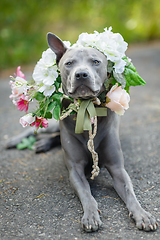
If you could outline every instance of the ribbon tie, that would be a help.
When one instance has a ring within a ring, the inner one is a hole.
[[[82,101],[79,109],[77,113],[77,118],[76,122],[75,133],[83,133],[84,130],[88,130],[88,131],[92,130],[91,122],[91,118],[95,117],[96,116],[107,116],[107,108],[100,107],[96,108],[95,107],[91,99],[87,100],[84,100]]]

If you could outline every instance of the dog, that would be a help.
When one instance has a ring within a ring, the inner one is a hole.
[[[107,58],[99,50],[89,47],[72,47],[67,49],[62,40],[52,33],[48,33],[47,38],[49,46],[56,55],[57,64],[60,70],[62,83],[63,92],[68,96],[75,99],[92,99],[100,95],[104,90],[104,83],[107,78]],[[129,216],[133,218],[138,229],[142,229],[146,231],[156,230],[158,225],[154,217],[142,208],[135,195],[131,180],[124,167],[124,160],[119,138],[119,116],[109,109],[106,117],[98,117],[98,126],[97,133],[94,140],[94,146],[99,158],[99,167],[107,169],[113,179],[114,187],[118,194],[124,202],[129,212]],[[84,213],[81,222],[83,229],[87,232],[97,231],[102,224],[99,214],[98,205],[91,193],[90,187],[86,177],[86,174],[90,173],[92,168],[92,159],[91,154],[87,148],[88,132],[85,131],[80,134],[75,134],[75,115],[71,115],[59,122],[59,126],[54,121],[54,127],[52,126],[51,128],[53,132],[60,130],[61,143],[64,156],[64,160],[69,172],[70,181],[80,200],[83,208]],[[36,149],[47,151],[47,146],[51,147],[53,142],[54,137],[52,137],[47,141],[41,141]],[[28,132],[14,139],[8,143],[8,147],[13,147],[14,144],[19,142],[22,137],[32,134],[30,129]],[[62,102],[62,109],[66,109],[70,105],[70,100],[64,99]]]

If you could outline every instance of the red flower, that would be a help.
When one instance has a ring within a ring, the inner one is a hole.
[[[24,109],[25,113],[27,113],[29,104],[29,102],[26,96],[24,95],[20,96],[22,97],[17,101],[17,109],[21,111],[23,111]]]
[[[37,130],[40,126],[40,125],[45,128],[49,127],[48,126],[48,121],[44,118],[40,117],[36,117],[36,121],[31,124],[31,126],[34,126],[34,124]]]

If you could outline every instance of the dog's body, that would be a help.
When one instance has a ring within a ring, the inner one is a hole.
[[[85,99],[97,97],[104,89],[104,82],[107,78],[107,59],[102,53],[95,49],[91,48],[74,48],[66,49],[62,41],[54,35],[49,33],[48,36],[48,41],[50,48],[54,51],[57,56],[57,63],[60,69],[63,89],[65,94],[73,98],[78,98]],[[106,167],[113,179],[115,189],[126,205],[130,215],[135,221],[138,228],[148,231],[157,229],[157,223],[153,216],[141,207],[135,196],[130,178],[124,168],[124,161],[119,139],[119,118],[115,113],[108,109],[107,117],[98,117],[98,127],[96,136],[94,140],[95,149],[99,157],[99,167]],[[70,181],[78,195],[83,207],[84,213],[82,220],[82,227],[88,232],[97,230],[101,225],[101,221],[99,215],[98,205],[96,201],[92,196],[89,184],[86,178],[86,172],[90,173],[93,164],[91,155],[87,148],[88,132],[80,134],[75,134],[75,125],[74,114],[60,121],[60,128],[61,142],[64,154],[64,159],[69,172]],[[69,100],[63,100],[62,104],[62,108],[66,108],[70,104]]]

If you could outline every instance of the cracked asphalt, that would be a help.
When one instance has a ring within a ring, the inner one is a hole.
[[[106,170],[102,170],[100,174],[94,181],[89,180],[92,192],[99,205],[101,212],[101,218],[103,225],[98,232],[90,233],[86,233],[81,229],[80,222],[83,213],[81,205],[69,182],[68,173],[64,165],[61,147],[57,147],[46,153],[36,155],[33,151],[29,150],[5,149],[5,143],[8,138],[19,133],[23,130],[18,121],[23,114],[15,109],[9,98],[10,93],[9,78],[5,77],[1,74],[0,83],[0,117],[1,121],[0,144],[0,239],[7,240],[12,239],[39,240],[43,239],[48,240],[52,239],[55,240],[61,239],[68,240],[95,239],[131,240],[135,239],[156,240],[160,239],[160,228],[154,232],[144,232],[136,229],[134,222],[128,216],[128,212],[124,204],[114,190],[111,178]],[[143,77],[147,83],[145,87],[133,87],[130,92],[131,96],[130,108],[121,119],[120,132],[121,143],[124,155],[126,169],[132,180],[137,197],[143,207],[154,215],[160,226],[160,116],[160,42],[154,42],[150,43],[130,46],[127,55],[131,58],[139,73]],[[26,71],[27,79],[31,76],[31,72]],[[9,72],[8,76],[13,74],[13,72]]]

